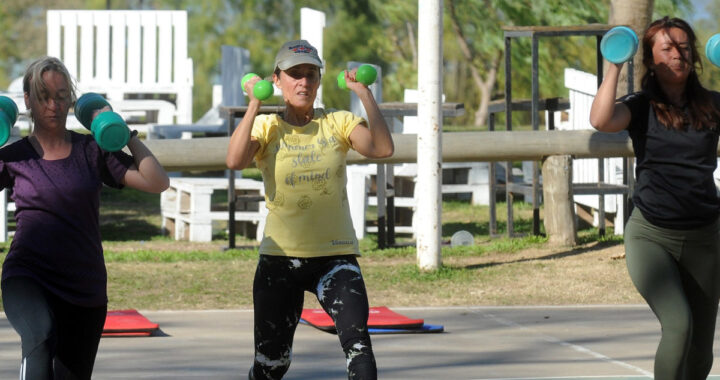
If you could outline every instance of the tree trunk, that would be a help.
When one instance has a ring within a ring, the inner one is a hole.
[[[477,110],[475,114],[474,126],[479,128],[485,125],[488,115],[488,109],[492,94],[492,90],[494,87],[497,80],[498,68],[502,58],[502,52],[499,52],[498,54],[489,65],[486,78],[484,80],[476,81],[476,84],[480,92],[480,102]]]
[[[544,216],[545,229],[548,236],[548,243],[553,246],[576,246],[576,229],[572,182],[572,156],[568,155],[548,156],[542,163],[543,187],[543,196],[545,205]]]
[[[502,51],[499,52],[486,67],[486,77],[483,78],[478,67],[474,63],[477,58],[477,53],[473,50],[471,45],[467,41],[464,32],[457,18],[454,2],[451,0],[447,3],[449,10],[451,25],[455,33],[456,38],[463,56],[469,67],[471,79],[480,93],[480,103],[475,113],[474,125],[477,127],[484,125],[488,114],[487,110],[495,83],[497,79],[498,68],[502,58]]]
[[[633,60],[634,68],[633,74],[634,78],[633,85],[635,91],[639,91],[642,77],[646,71],[642,63],[643,50],[642,47],[642,37],[645,30],[651,21],[652,14],[654,6],[654,0],[611,0],[608,24],[613,25],[625,25],[631,27],[636,33],[640,41],[640,45],[636,54]],[[617,95],[620,96],[627,93],[627,65],[623,68],[618,84]]]

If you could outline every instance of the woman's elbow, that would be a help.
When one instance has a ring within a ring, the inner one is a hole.
[[[166,174],[163,178],[159,178],[155,179],[151,185],[146,191],[150,193],[154,193],[158,194],[163,192],[169,188],[170,183],[169,179],[167,175]]]
[[[589,122],[591,126],[595,129],[599,131],[603,131],[604,128],[607,123],[607,121],[602,118],[595,115],[591,114],[589,118]]]
[[[379,157],[377,158],[386,158],[391,157],[394,153],[394,146],[391,145],[391,146],[379,152]]]
[[[226,165],[229,169],[234,170],[240,170],[245,169],[247,165],[245,164],[239,159],[235,157],[228,156],[226,159]]]
[[[158,189],[159,189],[158,193],[164,192],[164,191],[168,189],[170,185],[170,181],[168,176],[165,176],[161,182]]]
[[[378,145],[372,146],[367,152],[360,151],[360,153],[366,157],[374,159],[379,159],[391,157],[394,153],[394,144],[390,144],[386,146],[376,146]]]

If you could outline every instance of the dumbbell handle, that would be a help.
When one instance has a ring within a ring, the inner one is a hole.
[[[89,92],[84,94],[76,101],[75,108],[75,116],[85,128],[92,131],[93,112],[108,106],[112,112],[112,108],[105,98],[96,93]]]

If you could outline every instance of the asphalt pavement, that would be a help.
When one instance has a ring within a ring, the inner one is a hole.
[[[391,309],[412,318],[423,318],[427,324],[443,325],[446,332],[427,334],[392,334],[372,336],[380,379],[582,379],[652,379],[653,356],[659,339],[660,326],[646,305],[616,306],[396,308]],[[142,315],[161,326],[158,333],[150,337],[115,337],[102,339],[95,367],[94,379],[246,379],[253,355],[252,310],[168,311],[141,311]],[[336,336],[305,325],[299,325],[295,337],[292,366],[284,379],[345,379],[345,360]],[[0,313],[0,379],[17,379],[20,357],[19,337]],[[715,364],[711,378],[720,379],[720,365]]]

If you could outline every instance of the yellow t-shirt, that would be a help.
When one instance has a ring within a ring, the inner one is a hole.
[[[262,173],[266,195],[266,206],[269,210],[264,231],[264,236],[259,249],[260,254],[299,257],[316,257],[349,254],[359,254],[358,245],[351,219],[346,190],[346,154],[351,147],[349,136],[355,127],[365,120],[346,111],[327,111],[315,108],[315,118],[301,128],[288,124],[276,114],[258,115],[255,119],[251,135],[258,140],[260,147],[255,157],[256,164]]]

